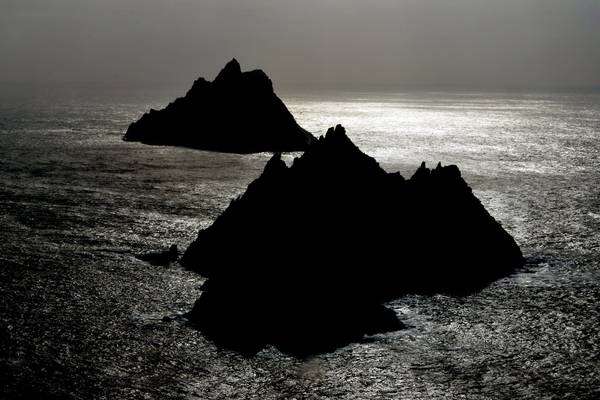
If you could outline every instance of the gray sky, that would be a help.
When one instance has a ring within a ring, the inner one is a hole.
[[[62,82],[130,83],[134,84],[190,82],[199,75],[212,79],[226,61],[236,56],[245,69],[262,68],[279,84],[342,85],[419,85],[600,87],[600,0],[294,0],[15,0],[0,0],[0,81],[45,83]]]

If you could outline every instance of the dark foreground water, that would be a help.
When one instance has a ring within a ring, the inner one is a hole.
[[[422,160],[458,164],[486,207],[513,234],[532,264],[523,272],[497,282],[480,293],[465,298],[409,296],[391,304],[409,328],[308,359],[294,359],[270,348],[249,359],[217,348],[177,316],[189,310],[200,293],[202,278],[177,266],[168,268],[146,265],[132,255],[178,243],[182,249],[229,204],[259,173],[270,155],[228,155],[173,148],[152,147],[119,140],[127,125],[146,109],[162,105],[179,93],[171,91],[139,92],[65,89],[19,94],[11,89],[0,93],[0,398],[87,399],[92,398],[205,399],[340,398],[597,399],[600,394],[600,96],[591,94],[408,93],[286,93],[282,96],[303,127],[319,134],[338,122],[345,125],[352,140],[389,170],[399,170],[408,177]]]

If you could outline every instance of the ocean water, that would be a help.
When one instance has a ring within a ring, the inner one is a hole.
[[[133,255],[177,243],[183,249],[260,173],[270,154],[234,155],[121,142],[121,137],[129,123],[151,107],[159,108],[186,89],[152,90],[69,88],[20,91],[12,87],[0,90],[0,398],[89,399],[137,398],[158,399],[456,399],[595,399],[600,397],[600,95],[587,93],[388,92],[282,91],[281,96],[301,125],[317,135],[339,122],[362,150],[376,158],[385,169],[410,176],[422,161],[458,165],[478,197],[519,243],[529,262],[525,270],[495,283],[481,292],[467,297],[407,296],[390,304],[409,328],[345,347],[331,353],[298,360],[269,348],[250,359],[216,347],[180,318],[199,296],[203,278],[176,266],[150,266]]]

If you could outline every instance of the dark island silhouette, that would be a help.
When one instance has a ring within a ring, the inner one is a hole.
[[[239,63],[234,59],[224,67],[212,83],[199,77],[185,96],[177,99],[159,112],[152,109],[138,120],[130,125],[123,139],[127,141],[136,141],[153,145],[172,145],[212,151],[240,153],[303,151],[315,139],[310,133],[299,126],[290,112],[274,92],[272,82],[262,70],[242,72]]]
[[[393,311],[382,304],[410,293],[465,295],[481,289],[495,280],[510,274],[525,263],[520,250],[513,239],[485,209],[464,180],[456,166],[438,166],[432,171],[423,164],[408,181],[398,173],[386,173],[372,157],[361,152],[346,135],[344,128],[338,125],[309,146],[306,152],[288,168],[279,154],[273,155],[259,178],[251,183],[244,194],[234,200],[210,227],[201,231],[182,257],[183,265],[207,277],[202,293],[188,316],[201,331],[220,346],[252,355],[270,343],[288,354],[301,355],[330,351],[372,334],[400,329],[403,325]]]

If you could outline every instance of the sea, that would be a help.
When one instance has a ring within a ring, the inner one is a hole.
[[[409,178],[423,160],[430,166],[456,164],[478,198],[520,245],[528,264],[518,272],[470,296],[405,296],[389,304],[407,327],[401,331],[376,335],[326,354],[297,359],[269,347],[251,358],[216,347],[182,317],[200,295],[204,278],[177,265],[155,267],[136,258],[135,254],[165,249],[176,243],[181,251],[259,176],[271,154],[236,155],[125,142],[121,139],[129,124],[151,108],[160,108],[185,93],[186,87],[152,89],[78,86],[22,88],[14,85],[0,89],[0,398],[47,399],[575,399],[600,399],[600,93],[582,92],[427,90],[277,90],[301,126],[318,136],[335,124],[342,124],[353,141],[384,168]],[[287,163],[300,154],[287,154]]]

